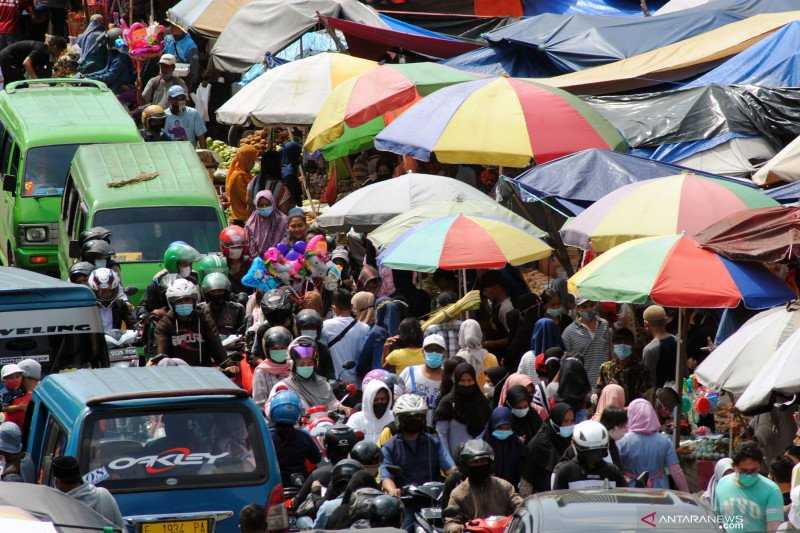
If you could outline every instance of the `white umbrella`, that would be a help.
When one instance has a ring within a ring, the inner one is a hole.
[[[491,198],[475,188],[456,179],[435,175],[409,173],[363,187],[349,194],[326,210],[317,220],[319,226],[329,231],[347,231],[351,226],[357,231],[369,231],[392,218],[425,203],[444,200],[459,200],[465,202],[475,201],[492,202]]]
[[[227,124],[244,124],[249,120],[262,124],[310,125],[319,112],[323,102],[335,87],[341,83],[376,67],[375,62],[339,53],[322,53],[313,56],[281,65],[267,71],[244,87],[217,110],[217,121]]]
[[[800,393],[800,342],[800,331],[796,331],[784,342],[769,360],[761,362],[761,369],[755,376],[735,404],[738,410],[747,411],[764,405],[768,403],[773,392],[792,394]]]
[[[716,390],[723,390],[736,395],[742,394],[758,373],[764,368],[772,365],[777,358],[779,349],[786,340],[800,328],[800,314],[795,307],[782,306],[759,313],[746,322],[742,327],[723,342],[697,367],[694,373],[703,385]]]

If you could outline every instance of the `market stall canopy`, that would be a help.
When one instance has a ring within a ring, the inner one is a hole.
[[[494,47],[490,46],[477,49],[442,61],[444,65],[479,74],[498,76],[505,75],[513,77],[527,77],[531,78],[552,75],[550,71],[544,70],[534,56],[516,47]]]
[[[565,244],[595,251],[606,251],[619,244],[635,238],[683,233],[693,235],[726,216],[742,209],[777,206],[777,202],[758,190],[722,180],[711,179],[691,174],[681,174],[674,176],[652,179],[623,186],[603,197],[563,226],[560,233]]]
[[[370,231],[399,214],[405,213],[418,206],[434,201],[446,199],[466,202],[473,201],[493,201],[490,197],[473,187],[456,179],[434,175],[410,173],[363,187],[349,194],[334,204],[317,219],[317,224],[327,231],[347,232],[351,227],[358,231]]]
[[[766,194],[777,201],[782,204],[792,204],[800,201],[800,180],[784,185],[765,190]]]
[[[629,58],[694,37],[759,14],[786,11],[798,8],[795,0],[715,0],[703,8],[656,17],[619,17],[575,14],[563,15],[549,13],[525,19],[486,34],[487,42],[497,46],[512,46],[524,50],[549,69],[551,75],[577,71]]]
[[[572,14],[625,17],[643,17],[640,4],[634,1],[626,0],[584,0],[576,2],[575,0],[538,0],[524,2],[525,17],[530,17],[545,13]],[[648,0],[647,5],[651,12],[659,8],[665,0]]]
[[[439,90],[411,107],[375,137],[375,148],[428,161],[433,153],[441,163],[497,165],[522,168],[534,161],[538,164],[587,148],[607,148],[622,151],[627,149],[624,139],[602,116],[576,97],[566,92],[525,80],[500,77],[462,83]]]
[[[778,206],[744,210],[733,213],[698,233],[695,237],[702,246],[733,260],[765,262],[771,263],[780,262],[791,262],[800,257],[800,208]]]
[[[783,402],[790,400],[792,396],[800,392],[800,365],[798,365],[798,353],[800,353],[800,332],[796,331],[783,342],[769,359],[757,368],[755,375],[740,396],[735,405],[737,409],[743,412],[761,411],[775,401],[772,395],[776,393],[784,395]]]
[[[668,235],[631,240],[613,248],[597,257],[568,280],[569,291],[580,298],[587,298],[594,301],[645,304],[651,301],[666,307],[689,308],[734,308],[741,304],[750,309],[764,309],[785,303],[793,298],[794,294],[784,282],[760,265],[753,263],[736,263],[700,247],[696,241],[684,235]]]
[[[242,73],[254,64],[259,63],[267,52],[276,54],[303,34],[316,26],[319,22],[318,15],[344,18],[377,27],[386,26],[375,11],[356,0],[253,0],[236,12],[218,38],[211,51],[211,62],[215,68],[227,72]]]
[[[779,347],[800,328],[800,313],[795,306],[778,307],[764,311],[752,317],[713,350],[704,361],[699,364],[695,371],[695,375],[702,384],[714,390],[730,392],[735,395],[741,394],[761,369],[770,366]]]
[[[472,215],[456,214],[432,219],[418,224],[396,238],[377,258],[378,264],[394,269],[421,272],[434,272],[439,269],[443,270],[501,268],[508,264],[517,266],[548,257],[553,250],[537,237],[496,219]]]
[[[182,0],[167,11],[167,20],[187,30],[191,29],[207,37],[216,38],[224,29],[229,21],[238,10],[253,0]]]
[[[612,63],[537,81],[572,91],[579,94],[606,94],[659,85],[664,82],[682,80],[707,71],[717,65],[720,61],[738,53],[759,41],[787,23],[800,19],[800,11],[756,15],[648,52],[643,53]]]
[[[685,10],[704,6],[708,4],[711,0],[670,0],[659,9],[655,11],[654,15],[659,16]]]
[[[787,145],[754,174],[752,178],[754,182],[760,185],[770,185],[779,182],[793,182],[800,181],[800,135]]]
[[[312,123],[319,112],[323,103],[334,88],[355,76],[376,68],[377,64],[371,61],[339,53],[327,52],[281,65],[267,71],[245,86],[217,110],[217,121],[226,124],[244,124],[251,121],[261,124],[307,125]]]

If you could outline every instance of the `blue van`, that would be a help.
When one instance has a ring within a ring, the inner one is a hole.
[[[33,459],[41,483],[52,485],[50,468],[54,457],[67,454],[78,458],[85,481],[106,488],[115,496],[131,533],[233,533],[238,531],[238,514],[249,503],[267,504],[269,531],[284,530],[288,525],[278,465],[267,425],[261,412],[247,394],[216,369],[181,366],[165,367],[86,369],[46,377],[35,390],[28,411],[30,426],[27,449]]]

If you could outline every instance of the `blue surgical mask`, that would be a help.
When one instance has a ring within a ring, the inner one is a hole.
[[[96,259],[94,262],[95,268],[106,268],[107,264],[107,260],[105,259]]]
[[[631,355],[632,351],[632,346],[625,344],[614,344],[613,347],[615,355],[621,360],[627,359]]]
[[[297,367],[296,369],[296,373],[301,377],[305,379],[309,378],[313,375],[314,371],[314,367],[312,366],[305,366],[303,367]]]
[[[288,357],[288,350],[284,349],[282,350],[270,350],[269,355],[272,360],[278,363],[282,363],[286,361]]]
[[[272,213],[274,208],[271,206],[267,207],[265,207],[257,208],[257,212],[260,216],[265,217],[269,217]]]
[[[302,335],[300,336],[305,336],[310,338],[316,340],[317,336],[317,331],[315,330],[301,330],[300,334]]]
[[[512,415],[517,418],[523,418],[527,416],[529,412],[529,407],[524,407],[526,408],[521,408],[511,409]]]
[[[177,304],[173,307],[175,307],[175,313],[179,316],[186,317],[192,314],[194,310],[194,304]]]
[[[512,436],[513,434],[513,430],[498,430],[500,429],[492,431],[492,435],[499,440],[505,440]]]
[[[567,426],[560,426],[559,429],[559,433],[561,437],[566,438],[571,438],[573,433],[573,429],[574,427],[573,425],[569,425]]]
[[[597,317],[597,310],[593,309],[590,310],[580,311],[579,314],[581,318],[588,321],[592,321],[596,319]]]
[[[759,474],[755,473],[736,473],[738,483],[743,487],[752,487],[757,482],[759,478]]]
[[[560,317],[561,313],[561,308],[550,308],[546,309],[546,314],[553,318],[556,318]]]
[[[441,367],[443,363],[444,359],[443,354],[436,352],[425,352],[424,354],[425,362],[426,366],[432,369],[437,369]]]

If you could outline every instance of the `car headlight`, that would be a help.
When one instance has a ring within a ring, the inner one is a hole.
[[[47,240],[47,228],[40,226],[33,226],[25,229],[25,240],[31,242],[42,242]]]

